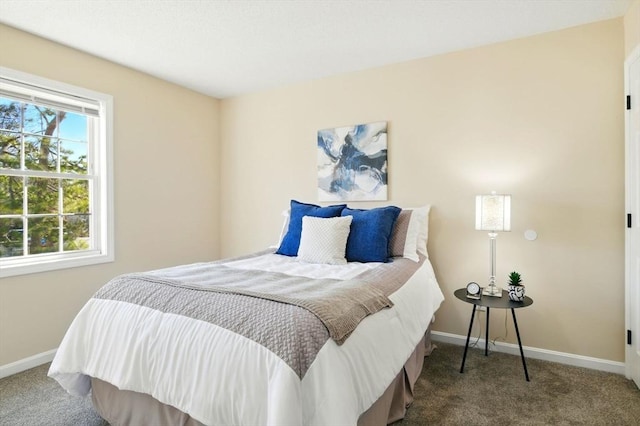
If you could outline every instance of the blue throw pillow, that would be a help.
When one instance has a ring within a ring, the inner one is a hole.
[[[290,216],[288,229],[276,253],[288,256],[297,256],[302,230],[302,218],[305,216],[319,217],[323,218],[338,217],[346,206],[346,204],[327,206],[329,207],[322,207],[317,205],[302,203],[295,200],[291,200]]]
[[[391,233],[395,222],[401,212],[400,208],[393,206],[384,207],[367,210],[353,209],[345,208],[340,215],[345,216],[349,215],[353,216],[350,233],[347,241],[346,252],[346,257],[349,262],[387,262],[390,256],[389,245]]]

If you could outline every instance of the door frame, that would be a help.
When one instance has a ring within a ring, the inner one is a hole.
[[[625,332],[625,374],[628,379],[633,379],[640,387],[640,362],[634,348],[640,347],[640,305],[640,277],[633,270],[632,255],[635,250],[640,250],[640,242],[632,240],[632,234],[630,229],[625,229],[625,330],[632,330],[632,345],[627,344]],[[632,228],[640,227],[640,190],[638,181],[640,177],[640,164],[636,163],[640,155],[633,155],[632,147],[631,123],[630,116],[632,112],[638,111],[637,107],[640,103],[639,93],[631,99],[633,109],[625,111],[625,215],[632,213]],[[630,73],[631,65],[640,59],[640,44],[631,53],[626,59],[624,65],[624,77],[625,101],[627,95],[631,95],[631,78]],[[633,150],[639,150],[640,146],[633,148]]]

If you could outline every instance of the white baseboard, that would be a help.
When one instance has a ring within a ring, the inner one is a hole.
[[[625,375],[625,364],[621,362],[617,362],[608,360],[537,348],[523,346],[525,357],[530,358],[554,362],[572,366],[583,367],[623,375]],[[52,361],[56,353],[57,349],[53,349],[0,367],[0,379],[35,367]],[[454,334],[436,331],[432,331],[432,340],[436,342],[441,342],[464,346],[466,342],[466,337]],[[496,342],[495,346],[491,344],[491,350],[520,356],[518,345],[501,342]],[[485,343],[484,339],[478,339],[478,346],[483,348]],[[474,337],[473,342],[477,341]]]
[[[48,351],[38,354],[4,365],[0,366],[0,379],[13,375],[52,361],[56,353],[57,349],[53,349]]]
[[[617,362],[608,360],[543,349],[523,346],[523,350],[526,358],[530,358],[544,360],[572,366],[583,367],[608,372],[625,375],[625,364],[621,362]],[[436,331],[432,331],[432,340],[462,346],[466,345],[466,336],[459,335]],[[496,342],[495,346],[490,343],[490,350],[520,356],[519,345],[508,343]],[[485,339],[478,339],[478,347],[484,348],[485,343]],[[474,343],[477,339],[472,337]]]

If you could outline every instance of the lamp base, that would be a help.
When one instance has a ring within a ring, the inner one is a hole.
[[[492,287],[487,286],[483,289],[482,296],[498,297],[502,297],[502,289],[496,286]]]

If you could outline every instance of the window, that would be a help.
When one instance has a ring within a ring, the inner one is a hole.
[[[111,174],[112,102],[111,96],[0,67],[0,277],[9,276],[113,261],[113,219]]]

